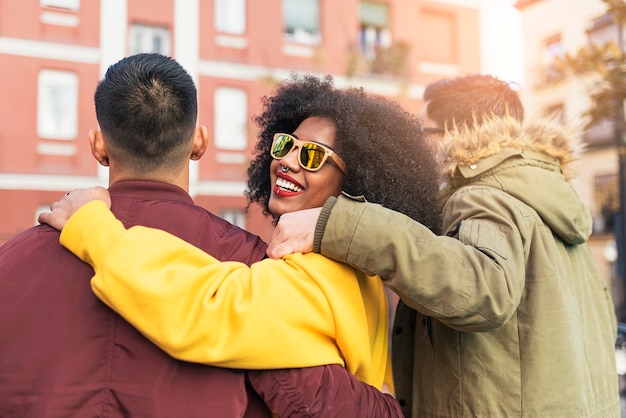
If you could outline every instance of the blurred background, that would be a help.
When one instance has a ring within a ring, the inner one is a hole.
[[[205,156],[191,167],[191,193],[196,203],[267,239],[273,226],[256,208],[245,214],[245,173],[255,142],[256,128],[250,119],[260,112],[261,99],[291,72],[333,75],[338,86],[350,85],[395,98],[409,111],[420,113],[424,87],[432,81],[472,73],[489,73],[511,82],[519,92],[528,114],[553,114],[565,123],[581,125],[580,138],[586,145],[586,152],[575,165],[572,183],[588,205],[595,222],[590,245],[605,278],[613,292],[620,321],[626,321],[624,274],[624,158],[624,107],[626,68],[623,50],[624,0],[105,0],[0,0],[0,245],[20,231],[35,224],[38,213],[70,189],[108,184],[108,170],[99,166],[88,151],[87,130],[97,127],[93,105],[93,91],[108,66],[127,55],[139,52],[158,52],[175,57],[197,81],[199,96],[199,122],[208,127],[212,140]]]

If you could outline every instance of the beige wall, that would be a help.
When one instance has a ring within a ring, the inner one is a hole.
[[[518,1],[517,4],[521,11],[523,32],[524,75],[525,81],[520,95],[530,117],[555,104],[563,103],[565,111],[565,118],[570,125],[579,126],[585,122],[580,115],[590,106],[589,93],[596,79],[592,77],[571,77],[555,85],[547,85],[542,81],[548,61],[545,51],[545,40],[556,35],[560,35],[562,44],[566,52],[573,53],[588,43],[586,29],[591,21],[605,13],[607,5],[600,0],[537,0],[533,1]],[[586,150],[572,167],[575,175],[571,182],[588,206],[593,216],[598,215],[599,209],[593,200],[595,176],[614,174],[617,170],[618,157],[614,147],[608,146],[603,148]],[[604,248],[613,235],[598,235],[591,238],[592,251],[607,282],[611,277],[611,269],[604,257]]]

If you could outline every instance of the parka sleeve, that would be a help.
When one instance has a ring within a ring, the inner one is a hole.
[[[75,213],[61,233],[61,243],[94,268],[95,274],[91,282],[93,291],[105,303],[120,314],[148,338],[165,351],[178,359],[234,368],[263,369],[335,364],[345,365],[335,342],[336,332],[333,314],[324,293],[307,271],[306,255],[294,254],[291,260],[264,260],[249,266],[236,262],[220,262],[197,248],[163,231],[141,227],[126,229],[101,202],[91,202]],[[335,262],[331,273],[346,273],[342,269],[353,269]]]
[[[323,230],[320,253],[336,260],[347,263],[369,274],[378,274],[401,298],[407,305],[428,316],[435,318],[453,328],[464,331],[487,331],[501,326],[512,316],[520,302],[525,283],[525,250],[522,229],[527,221],[522,215],[523,211],[512,197],[495,189],[483,192],[479,200],[470,193],[450,199],[445,206],[443,216],[445,236],[438,236],[415,220],[376,204],[352,200],[344,196],[339,197],[332,207]],[[318,231],[322,226],[318,222]]]

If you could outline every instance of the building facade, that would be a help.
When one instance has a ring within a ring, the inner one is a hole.
[[[558,113],[563,120],[570,124],[582,127],[586,120],[584,114],[591,104],[590,95],[599,79],[598,74],[591,73],[583,76],[571,75],[561,80],[554,71],[555,58],[575,54],[579,49],[593,44],[600,45],[610,40],[617,41],[617,29],[607,11],[607,4],[600,0],[571,1],[567,0],[517,0],[516,7],[521,11],[524,51],[524,87],[520,93],[528,115]],[[619,207],[618,153],[615,141],[615,121],[608,119],[581,133],[581,139],[585,147],[580,159],[573,165],[574,177],[571,182],[587,204],[593,216],[594,228],[590,243],[591,248],[604,276],[612,288],[616,306],[624,306],[624,292],[622,280],[616,280],[615,214]]]
[[[267,239],[273,226],[256,207],[245,213],[245,175],[257,132],[251,120],[260,110],[262,97],[291,72],[333,75],[338,86],[351,85],[398,99],[408,110],[419,112],[424,85],[441,78],[481,71],[481,43],[479,30],[483,0],[159,0],[0,0],[0,182],[0,244],[36,223],[37,214],[64,193],[75,188],[108,185],[108,170],[99,166],[89,151],[87,131],[97,127],[92,94],[108,66],[127,55],[139,52],[158,52],[171,56],[181,63],[197,82],[199,97],[199,124],[207,125],[212,141],[200,162],[192,162],[190,191],[196,203]]]

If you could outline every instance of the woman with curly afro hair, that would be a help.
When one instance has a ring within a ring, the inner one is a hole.
[[[381,390],[387,386],[393,392],[388,339],[389,321],[388,304],[381,279],[315,253],[295,253],[278,260],[266,259],[248,266],[238,262],[221,262],[188,243],[160,230],[139,227],[128,231],[108,213],[99,214],[92,210],[102,231],[118,236],[105,251],[90,239],[63,244],[93,265],[96,273],[91,285],[97,295],[167,353],[181,360],[241,369],[282,369],[341,364],[358,379]],[[261,129],[256,158],[249,168],[248,195],[250,202],[259,202],[275,219],[288,212],[320,206],[329,198],[345,192],[402,212],[434,229],[438,226],[437,173],[433,152],[425,141],[420,120],[389,100],[365,93],[363,89],[334,87],[331,77],[293,76],[279,85],[274,95],[264,99],[264,111],[256,120]],[[67,229],[81,229],[79,222],[70,222]],[[284,388],[277,382],[277,393],[284,394]],[[250,372],[252,381],[260,376]],[[132,263],[132,269],[120,267]],[[379,416],[401,416],[387,413]]]
[[[248,170],[248,197],[250,202],[258,202],[266,212],[277,218],[281,213],[271,210],[273,183],[270,174],[270,166],[273,161],[270,151],[275,133],[293,133],[304,120],[313,117],[323,118],[332,122],[336,130],[332,148],[345,162],[347,169],[342,179],[341,191],[353,196],[362,196],[367,200],[408,215],[436,232],[440,224],[437,200],[438,174],[431,147],[423,137],[421,120],[405,111],[398,104],[380,96],[366,94],[362,88],[335,89],[331,76],[323,78],[292,75],[291,79],[280,84],[275,94],[264,99],[264,112],[255,119],[261,130],[256,147],[257,155]]]

